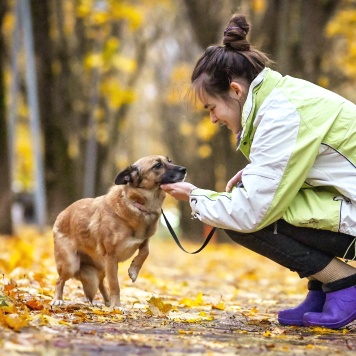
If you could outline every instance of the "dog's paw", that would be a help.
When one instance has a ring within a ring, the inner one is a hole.
[[[91,305],[92,306],[96,308],[101,308],[105,305],[103,303],[99,301],[95,301],[91,302],[89,300],[89,302]]]
[[[135,282],[138,276],[139,271],[140,269],[136,266],[130,266],[129,270],[128,271],[129,276],[133,283],[134,282]]]
[[[118,312],[122,314],[125,314],[125,312],[124,308],[120,305],[121,306],[114,306],[112,307],[113,311]]]
[[[63,300],[57,299],[59,300],[52,300],[50,303],[51,306],[61,306],[65,304]]]

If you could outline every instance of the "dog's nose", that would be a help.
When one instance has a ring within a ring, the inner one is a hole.
[[[183,173],[184,174],[186,174],[187,170],[185,167],[180,167],[179,171]]]

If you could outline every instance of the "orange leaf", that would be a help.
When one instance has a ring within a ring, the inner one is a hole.
[[[44,308],[42,303],[39,301],[35,299],[32,299],[30,300],[25,303],[27,307],[28,306],[31,310],[42,310]]]

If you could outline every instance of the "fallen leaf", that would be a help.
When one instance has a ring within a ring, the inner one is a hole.
[[[153,315],[158,316],[162,316],[167,314],[172,309],[172,305],[168,303],[164,303],[161,298],[151,297],[148,301],[149,306],[148,311],[150,313]]]

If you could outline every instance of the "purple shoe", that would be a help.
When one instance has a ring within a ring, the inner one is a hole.
[[[313,312],[307,312],[304,314],[303,321],[305,326],[321,326],[333,329],[337,329],[347,325],[356,319],[356,285],[351,287],[332,292],[326,293],[326,300],[323,309],[321,313]]]
[[[288,309],[283,310],[278,313],[278,319],[279,323],[283,325],[304,326],[303,317],[305,313],[310,312],[318,312],[320,313],[323,309],[324,304],[326,295],[322,290],[309,290],[305,300],[301,304],[294,308]]]

